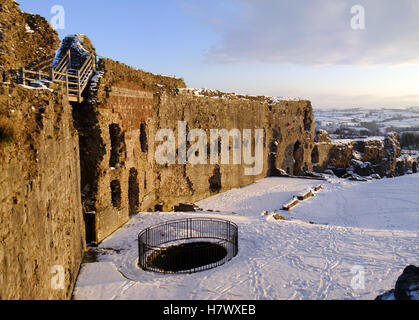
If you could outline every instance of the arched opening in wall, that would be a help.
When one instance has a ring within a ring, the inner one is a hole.
[[[85,212],[83,216],[84,217],[86,236],[86,242],[87,244],[91,244],[95,242],[96,240],[96,212]]]
[[[163,212],[164,206],[164,204],[162,203],[158,203],[160,204],[156,204],[154,208],[154,212]]]
[[[294,161],[294,169],[293,174],[296,175],[301,175],[302,171],[303,160],[304,154],[304,150],[300,142],[298,141],[297,141],[294,146],[294,151],[293,155]]]
[[[312,119],[310,115],[310,113],[307,109],[305,112],[304,121],[304,129],[307,133],[308,132],[311,130],[312,123]]]
[[[131,168],[130,170],[129,177],[129,186],[128,190],[129,204],[129,214],[132,215],[137,214],[139,210],[139,199],[140,191],[138,179],[138,172],[135,168]]]
[[[293,173],[293,169],[295,161],[294,158],[294,144],[289,144],[285,149],[283,153],[283,159],[282,164],[280,168],[284,169],[288,175],[292,175]]]
[[[144,174],[144,186],[143,184],[144,190],[147,190],[147,177],[145,172]]]
[[[273,129],[273,135],[272,133],[273,139],[274,139],[279,142],[282,142],[282,135],[281,128],[278,126]]]
[[[209,180],[209,188],[212,193],[214,193],[219,192],[222,188],[222,177],[219,166],[215,166],[217,167],[214,170],[213,175]]]
[[[120,208],[122,203],[121,191],[121,187],[120,182],[121,181],[115,180],[111,182],[111,199],[112,203],[115,208]]]
[[[268,177],[271,177],[280,176],[279,171],[277,167],[277,152],[278,148],[277,143],[276,141],[272,141],[269,145],[268,165]]]
[[[109,166],[112,168],[116,168],[118,164],[119,165],[124,165],[124,162],[120,160],[126,153],[125,139],[125,135],[118,124],[112,124],[110,125],[109,126],[109,130],[111,145],[111,153],[110,157]]]
[[[140,142],[141,152],[143,153],[147,153],[148,151],[147,133],[147,128],[145,124],[143,123],[141,123],[140,128],[140,138],[139,136]]]
[[[319,163],[319,151],[317,146],[316,145],[311,154],[312,165],[317,164]]]

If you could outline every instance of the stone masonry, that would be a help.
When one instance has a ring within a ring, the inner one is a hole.
[[[270,98],[238,95],[216,91],[186,89],[183,80],[148,74],[108,59],[99,61],[100,70],[89,92],[85,103],[75,108],[74,115],[76,126],[81,134],[81,159],[83,202],[88,204],[86,210],[95,216],[92,224],[93,242],[99,242],[128,221],[129,215],[142,211],[152,211],[173,210],[175,205],[182,202],[194,202],[219,192],[247,185],[264,177],[278,175],[278,167],[291,175],[301,175],[312,170],[311,155],[314,145],[314,123],[310,101],[274,101]],[[154,140],[159,129],[170,129],[178,136],[178,121],[186,122],[188,131],[199,128],[209,135],[210,129],[260,129],[264,129],[263,172],[253,177],[244,175],[245,164],[235,165],[231,161],[229,165],[189,164],[158,165],[154,156],[159,143]]]
[[[0,131],[11,133],[7,140],[3,133],[0,145],[0,299],[70,299],[85,248],[85,233],[80,198],[80,171],[78,135],[73,126],[71,107],[63,96],[43,90],[32,90],[19,87],[0,85]],[[54,275],[54,266],[59,266],[63,271],[64,287],[57,289],[50,285]]]

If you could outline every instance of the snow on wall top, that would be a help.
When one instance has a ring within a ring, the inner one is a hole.
[[[72,56],[77,56],[81,60],[86,59],[90,54],[90,53],[95,51],[90,41],[86,35],[82,34],[74,34],[68,36],[64,38],[58,51],[55,58],[52,63],[52,67],[56,67],[59,61],[64,57],[68,50],[72,51],[71,52]],[[87,46],[92,48],[86,48]],[[78,62],[82,63],[81,61]]]
[[[216,99],[231,99],[231,98],[260,100],[264,102],[268,102],[271,106],[279,103],[282,101],[301,101],[309,99],[295,98],[285,97],[275,96],[277,97],[271,96],[260,96],[244,94],[238,94],[234,92],[224,92],[217,90],[213,90],[206,88],[184,88],[179,90],[179,92],[184,93],[188,93],[198,97],[204,97]]]
[[[381,136],[376,136],[374,137],[361,138],[353,139],[332,139],[332,144],[337,145],[346,145],[350,144],[354,142],[365,141],[365,142],[372,141],[379,141],[382,143],[384,143],[385,137]]]

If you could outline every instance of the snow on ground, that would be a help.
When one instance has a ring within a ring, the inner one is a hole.
[[[283,299],[371,299],[393,288],[397,279],[408,264],[419,264],[419,243],[417,235],[419,228],[419,198],[416,193],[419,188],[419,174],[397,178],[380,180],[364,183],[335,179],[328,182],[302,179],[280,178],[268,178],[243,188],[228,191],[197,203],[201,208],[220,212],[178,213],[141,213],[103,242],[99,247],[98,263],[83,264],[74,293],[74,299],[202,300],[227,299],[243,300]],[[144,271],[137,267],[137,234],[145,228],[168,220],[195,216],[225,218],[239,225],[239,254],[232,261],[218,268],[190,275],[164,275]],[[281,206],[296,196],[322,183],[324,188],[312,198],[303,202],[290,212],[280,211]],[[270,216],[260,215],[265,210],[279,213],[290,220],[277,222]],[[365,271],[365,287],[361,289],[351,286],[360,274],[360,270]]]
[[[314,110],[314,114],[316,121],[316,125],[317,129],[324,129],[332,134],[338,129],[349,129],[352,131],[362,135],[361,131],[369,130],[363,126],[365,125],[369,128],[376,126],[383,135],[389,131],[404,131],[409,128],[413,131],[418,131],[419,125],[419,109],[414,107],[406,109],[378,109],[380,110],[356,109],[328,110]]]

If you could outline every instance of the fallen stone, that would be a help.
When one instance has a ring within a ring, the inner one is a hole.
[[[394,291],[396,290],[393,290],[395,289],[391,290],[383,294],[378,296],[375,300],[387,300],[385,301],[392,300],[396,300],[394,295]]]
[[[306,171],[304,175],[304,176],[309,177],[321,179],[325,179],[325,176],[323,174],[310,171]]]
[[[369,162],[363,162],[358,160],[352,159],[351,162],[352,171],[357,174],[364,177],[372,175],[374,172],[375,174],[372,164]]]
[[[355,173],[349,172],[343,176],[342,177],[342,178],[352,180],[350,181],[355,181],[366,182],[372,180],[371,177],[362,177]]]
[[[278,214],[273,214],[273,218],[278,221],[287,221],[285,220],[287,219],[282,216]]]
[[[292,201],[288,203],[283,206],[283,210],[287,210],[288,211],[290,210],[299,204],[299,203],[298,199],[293,199]]]
[[[325,171],[324,169],[324,174],[329,174],[327,175],[335,176],[335,174],[332,170],[328,169],[326,169]]]
[[[196,212],[194,204],[186,203],[181,203],[177,205],[176,205],[174,209],[175,212]]]
[[[314,196],[314,194],[312,190],[309,190],[308,192],[301,196],[298,196],[298,200],[303,201],[308,199]]]
[[[406,267],[402,275],[398,279],[396,283],[395,290],[395,298],[398,300],[415,300],[419,300],[419,267],[411,265]]]
[[[333,173],[336,176],[340,178],[342,178],[347,172],[345,168],[330,168],[330,169]]]
[[[419,267],[411,265],[404,269],[403,273],[398,279],[396,283],[395,288],[377,297],[376,300],[419,300]]]

